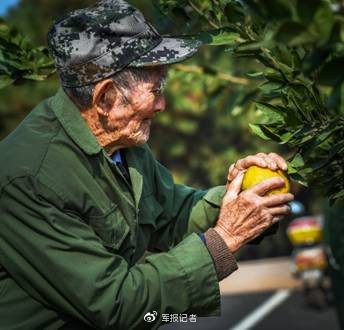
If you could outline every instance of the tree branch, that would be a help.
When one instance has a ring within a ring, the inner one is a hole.
[[[241,85],[246,85],[246,86],[250,84],[250,81],[247,79],[233,76],[225,73],[217,72],[216,77],[221,80],[227,81],[233,83]],[[175,64],[174,67],[178,70],[185,72],[195,73],[199,74],[203,74],[205,73],[203,68],[198,66],[190,66],[182,64]]]
[[[189,5],[201,16],[213,27],[217,29],[221,28],[220,27],[206,16],[191,0],[188,0]]]

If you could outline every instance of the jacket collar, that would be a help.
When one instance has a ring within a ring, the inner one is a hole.
[[[96,154],[100,152],[102,148],[95,137],[85,121],[81,115],[79,110],[64,92],[62,88],[60,88],[56,95],[52,99],[51,103],[53,111],[63,127],[72,140],[88,155],[92,155]]]
[[[105,150],[100,145],[85,121],[81,115],[79,110],[64,92],[62,88],[60,88],[56,95],[51,100],[51,107],[63,127],[72,140],[88,155],[93,155],[98,153],[103,150],[104,154],[110,163],[112,163],[110,157],[106,155]],[[125,154],[131,179],[133,183],[133,192],[135,197],[136,207],[138,207],[142,192],[143,182],[142,170],[140,164],[140,159],[143,155],[142,147],[135,148],[127,148]]]

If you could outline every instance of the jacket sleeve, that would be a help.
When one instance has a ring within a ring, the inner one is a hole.
[[[206,190],[200,190],[179,184],[175,184],[170,171],[153,158],[152,160],[152,167],[154,167],[154,184],[156,188],[156,197],[163,210],[162,215],[160,216],[156,225],[156,230],[151,239],[150,246],[150,251],[166,251],[182,240],[191,233],[197,233],[204,232],[208,229],[215,226],[218,216],[223,196],[225,192],[225,186],[219,186]]]
[[[63,203],[51,188],[45,186],[33,178],[17,178],[0,190],[0,262],[19,285],[31,296],[49,308],[74,317],[91,326],[101,329],[157,329],[162,322],[162,313],[186,313],[201,316],[213,316],[220,315],[220,295],[217,277],[212,260],[204,244],[195,234],[191,234],[168,252],[149,256],[143,264],[138,264],[130,268],[126,260],[118,254],[108,251],[102,244],[89,225],[81,220],[79,216],[63,208]],[[157,311],[157,320],[152,323],[144,322],[144,314]]]

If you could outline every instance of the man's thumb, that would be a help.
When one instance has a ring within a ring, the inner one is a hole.
[[[235,199],[238,195],[240,193],[245,171],[240,171],[236,176],[227,186],[227,191],[225,197],[227,202]]]

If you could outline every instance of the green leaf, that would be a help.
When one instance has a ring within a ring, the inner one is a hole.
[[[264,76],[268,81],[273,82],[279,83],[283,85],[284,85],[285,81],[284,77],[282,75],[279,71],[273,70],[269,69],[271,70],[267,70],[267,71],[264,75]]]
[[[239,33],[236,32],[230,29],[218,29],[220,30],[215,30],[206,32],[202,32],[195,36],[197,40],[202,40],[203,44],[207,44],[212,46],[229,45],[235,45],[241,40],[240,37]]]
[[[331,196],[331,200],[336,201],[334,200],[340,201],[338,200],[343,200],[344,198],[344,190],[342,190],[338,192]]]
[[[274,132],[274,128],[267,125],[261,124],[249,124],[250,127],[254,134],[258,135],[260,137],[265,140],[271,140],[275,141],[279,143],[281,142],[280,137]]]
[[[269,81],[268,81],[259,86],[259,89],[264,93],[268,93],[275,92],[275,91],[280,89],[283,88],[284,84],[279,82]]]
[[[258,124],[249,124],[249,126],[254,134],[265,140],[271,140],[270,137],[265,134],[262,130],[260,125]]]
[[[0,65],[8,66],[14,68],[18,70],[27,70],[31,68],[31,67],[30,63],[21,61],[19,60],[13,60],[8,58],[4,58],[0,53]]]
[[[287,143],[293,138],[294,134],[295,133],[288,132],[286,133],[285,133],[280,136],[281,142],[280,144],[285,144]]]
[[[280,109],[269,104],[260,102],[256,102],[256,107],[264,116],[265,121],[261,124],[265,124],[284,123],[284,118],[283,113],[281,113]]]
[[[335,145],[326,156],[324,159],[320,159],[316,161],[312,164],[312,167],[314,170],[318,170],[324,167],[332,161],[334,157],[338,156],[338,152],[339,154],[344,148],[344,141],[342,141]]]
[[[264,73],[262,72],[254,72],[250,73],[246,73],[246,75],[253,78],[258,77],[264,76]]]
[[[325,45],[330,37],[332,29],[334,25],[334,16],[329,3],[326,1],[321,1],[321,5],[314,15],[313,25],[312,23],[309,27],[309,31],[313,34],[318,36],[317,45]]]
[[[271,40],[262,40],[260,41],[254,41],[246,42],[242,43],[237,47],[236,52],[245,52],[258,50],[261,48],[268,48],[272,46],[272,44]]]
[[[302,175],[299,173],[292,173],[290,174],[288,173],[291,179],[297,182],[306,187],[308,187],[308,183],[306,177]]]
[[[296,168],[295,169],[289,161],[287,161],[287,164],[288,168],[287,173],[290,175],[298,172]]]
[[[336,133],[341,133],[339,132],[344,130],[342,126],[334,126],[332,125],[326,129],[322,131],[315,131],[316,134],[315,134],[314,138],[313,138],[304,145],[304,156],[308,155],[316,150],[316,148],[324,143]]]
[[[294,70],[298,68],[295,68],[295,56],[296,58],[295,52],[286,45],[282,44],[278,44],[273,50],[273,53],[277,60],[290,68],[294,69]]]
[[[324,45],[328,40],[331,34],[334,24],[334,16],[328,1],[320,0],[314,0],[310,1],[298,0],[297,7],[298,14],[300,22],[306,26],[309,33],[317,38],[313,41],[320,45]]]
[[[292,167],[295,168],[301,168],[303,167],[305,163],[303,158],[301,154],[299,153],[297,153],[293,158],[291,162]]]

